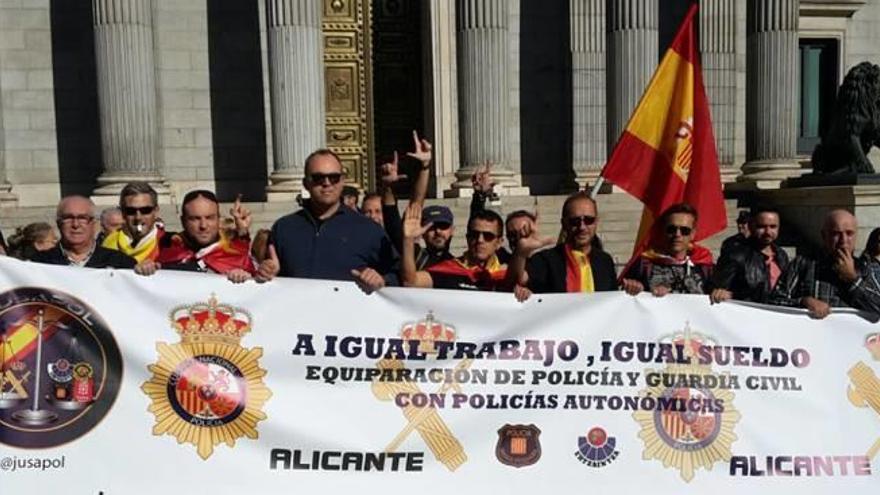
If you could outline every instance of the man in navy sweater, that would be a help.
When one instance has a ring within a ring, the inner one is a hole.
[[[270,257],[277,259],[277,275],[291,277],[339,280],[355,280],[367,293],[388,285],[399,285],[397,276],[399,257],[381,226],[350,208],[340,207],[340,197],[342,192],[344,175],[341,162],[338,156],[330,150],[322,149],[310,154],[305,163],[304,187],[308,190],[310,198],[304,202],[302,209],[278,219],[272,227]],[[273,274],[258,272],[258,279]]]

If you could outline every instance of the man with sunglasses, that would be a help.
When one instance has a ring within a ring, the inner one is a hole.
[[[660,228],[660,232],[654,232],[652,247],[643,252],[631,265],[624,276],[623,287],[628,294],[635,295],[646,290],[658,297],[671,293],[704,294],[712,272],[713,262],[711,251],[692,242],[698,213],[690,204],[680,203],[671,206],[663,212],[655,225]]]
[[[517,245],[509,268],[511,278],[534,293],[554,293],[611,291],[618,290],[613,258],[601,249],[595,242],[598,224],[597,203],[585,192],[578,192],[568,197],[562,207],[561,225],[565,235],[565,242],[557,245],[554,239],[541,240],[533,236],[528,224],[519,232]],[[527,291],[522,298],[518,290],[517,298],[524,301],[528,296]],[[539,250],[544,246],[555,245],[552,249]]]
[[[120,191],[119,209],[121,210],[124,222],[122,228],[106,236],[102,243],[103,247],[119,251],[136,259],[139,263],[148,260],[156,260],[159,255],[159,247],[161,240],[165,234],[163,226],[157,222],[159,210],[157,193],[147,182],[130,182]]]
[[[67,196],[59,202],[56,213],[56,223],[61,235],[60,242],[54,247],[45,251],[38,251],[31,261],[48,264],[98,268],[110,268],[128,269],[133,268],[137,262],[132,258],[120,252],[97,245],[94,233],[96,219],[94,203],[88,198],[81,196]]]
[[[503,238],[503,220],[497,213],[487,210],[473,213],[469,220],[466,236],[468,248],[461,257],[449,259],[430,266],[425,270],[417,270],[414,245],[417,238],[422,236],[431,229],[433,223],[422,224],[422,211],[420,203],[412,203],[407,208],[404,220],[404,238],[401,275],[403,286],[415,287],[489,291],[509,291],[513,287],[506,281],[506,266],[499,261],[496,252],[500,248]]]
[[[713,290],[710,295],[711,302],[716,303],[731,299],[765,303],[789,261],[787,253],[776,245],[780,222],[779,213],[774,209],[761,207],[755,210],[754,214],[748,216],[748,230],[751,234],[738,244],[728,245],[727,250],[722,246],[721,254],[712,277]]]
[[[341,205],[340,200],[344,177],[342,165],[338,156],[330,150],[322,149],[311,153],[305,162],[305,173],[303,184],[310,196],[303,204],[303,209],[276,220],[271,233],[273,250],[277,255],[280,276],[337,280],[354,280],[368,293],[385,286],[397,284],[398,256],[382,227],[358,212]],[[270,274],[258,269],[258,275]]]

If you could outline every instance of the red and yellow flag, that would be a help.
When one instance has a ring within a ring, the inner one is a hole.
[[[602,176],[643,202],[645,207],[633,255],[637,255],[646,248],[654,221],[665,209],[676,203],[687,202],[696,208],[698,215],[694,240],[704,239],[726,228],[727,220],[708,102],[703,84],[694,29],[695,16],[698,7],[695,2],[690,8],[671,45],[665,54],[602,172]]]

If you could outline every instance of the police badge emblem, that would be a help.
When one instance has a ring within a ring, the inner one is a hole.
[[[682,350],[685,357],[684,363],[672,363],[662,370],[647,370],[645,374],[656,373],[672,378],[672,385],[667,385],[665,380],[640,392],[640,397],[654,400],[657,407],[650,410],[639,410],[632,415],[641,428],[639,436],[646,445],[642,455],[644,460],[658,460],[666,467],[672,467],[679,470],[681,478],[686,482],[692,481],[699,467],[710,471],[716,462],[729,461],[732,456],[732,444],[737,438],[734,427],[742,417],[733,404],[734,394],[730,390],[689,385],[695,376],[702,383],[711,382],[706,377],[719,377],[712,370],[710,365],[700,364],[698,357],[701,347],[711,342],[711,337],[692,332],[686,324],[684,331],[672,336],[669,343]],[[680,380],[685,376],[692,380]]]
[[[257,423],[267,417],[261,408],[272,395],[262,380],[267,372],[259,367],[258,359],[262,356],[262,348],[247,349],[239,345],[241,338],[251,330],[252,321],[250,315],[242,309],[221,304],[213,294],[208,302],[179,307],[172,310],[170,316],[172,326],[182,338],[178,344],[156,343],[160,361],[147,367],[154,376],[140,387],[153,401],[148,409],[157,419],[152,434],[159,436],[166,434],[176,437],[179,443],[189,443],[195,446],[200,457],[205,460],[212,455],[214,448],[222,442],[233,448],[237,439],[243,436],[253,439],[258,438]]]
[[[498,440],[496,446],[496,457],[503,464],[517,468],[526,467],[534,464],[541,458],[541,449],[540,438],[541,430],[532,424],[526,425],[515,425],[505,424],[498,432]]]

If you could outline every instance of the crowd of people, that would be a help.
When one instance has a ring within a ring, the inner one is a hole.
[[[541,293],[624,291],[632,296],[646,291],[659,298],[671,293],[706,294],[714,304],[731,299],[805,308],[813,318],[825,318],[833,307],[850,307],[880,315],[880,228],[873,231],[863,252],[856,257],[857,218],[846,210],[830,211],[821,226],[822,249],[814,255],[800,254],[792,260],[777,244],[781,217],[775,209],[759,207],[738,217],[739,232],[724,242],[717,264],[709,250],[693,241],[699,212],[684,202],[670,207],[655,221],[649,245],[618,274],[612,257],[603,250],[599,235],[600,217],[597,202],[583,190],[568,196],[561,209],[559,237],[541,238],[535,213],[520,209],[503,218],[485,205],[494,193],[489,164],[479,167],[472,178],[474,193],[465,229],[466,249],[459,257],[449,251],[456,225],[453,213],[445,206],[424,206],[432,163],[432,145],[413,131],[413,150],[405,155],[414,164],[410,200],[402,218],[394,188],[405,176],[397,153],[380,168],[380,191],[367,194],[359,203],[359,191],[343,185],[345,177],[340,158],[327,148],[315,151],[305,159],[303,186],[308,195],[297,211],[279,218],[269,230],[261,230],[251,238],[251,212],[237,199],[226,217],[221,212],[219,200],[210,190],[191,190],[181,201],[181,232],[167,232],[161,220],[157,193],[148,183],[132,182],[121,190],[118,206],[97,214],[92,200],[82,196],[67,196],[58,203],[55,222],[60,238],[49,223],[33,223],[19,229],[2,248],[10,256],[41,263],[99,268],[133,269],[139,275],[150,276],[161,270],[182,270],[222,274],[234,283],[267,282],[278,276],[354,281],[368,293],[392,286],[511,292],[519,302]]]

